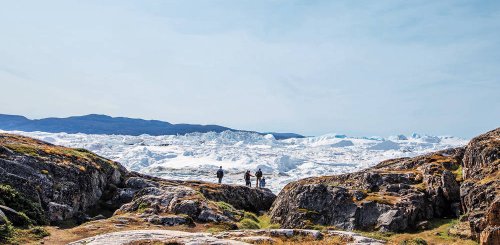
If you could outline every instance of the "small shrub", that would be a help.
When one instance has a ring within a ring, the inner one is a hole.
[[[226,211],[233,212],[236,210],[232,205],[222,201],[218,201],[220,202],[215,202],[216,205],[221,209]]]
[[[50,236],[50,233],[43,227],[35,227],[31,229],[30,232],[36,238],[40,239],[44,237]]]
[[[248,212],[245,211],[243,217],[243,219],[248,219],[252,220],[256,222],[259,222],[259,219],[255,214]]]
[[[26,228],[32,225],[31,219],[24,213],[22,212],[18,212],[20,219],[18,223],[14,224],[16,226]]]
[[[246,218],[242,220],[239,223],[238,227],[241,229],[259,229],[261,228],[259,224],[253,220]]]
[[[12,237],[14,233],[14,229],[10,222],[5,223],[7,224],[0,225],[0,244],[3,243],[7,243]]]
[[[142,213],[148,208],[149,208],[149,205],[147,203],[143,203],[141,202],[138,207],[137,210],[137,212]]]
[[[35,224],[40,225],[48,224],[48,221],[44,214],[43,210],[39,203],[35,202],[27,197],[20,193],[9,185],[4,185],[0,184],[0,205],[4,205],[24,214],[27,217],[31,224]]]
[[[428,244],[424,239],[420,238],[413,238],[415,239],[410,239],[404,240],[399,243],[399,245],[426,245]]]

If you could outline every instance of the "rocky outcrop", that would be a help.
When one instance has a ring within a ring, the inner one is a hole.
[[[256,212],[268,210],[276,197],[270,190],[227,185],[220,185],[203,182],[166,180],[128,171],[118,163],[103,158],[83,149],[74,149],[54,145],[26,137],[8,134],[0,134],[0,201],[0,205],[6,205],[2,217],[8,211],[13,214],[19,211],[26,214],[35,224],[55,223],[71,219],[80,222],[101,218],[103,213],[116,210],[115,215],[130,213],[140,214],[144,221],[154,224],[169,226],[185,224],[190,226],[196,222],[220,222],[235,223],[244,217],[244,211]],[[89,217],[89,213],[102,213],[94,218]]]
[[[461,186],[461,197],[463,210],[469,222],[473,236],[477,239],[479,238],[485,244],[500,244],[500,223],[499,219],[500,207],[500,145],[500,129],[497,129],[472,139],[466,148],[463,160],[463,167],[464,181]]]
[[[258,189],[241,186],[221,185],[203,182],[185,181],[165,180],[144,175],[137,173],[130,173],[130,176],[125,183],[125,193],[133,193],[132,200],[118,209],[114,214],[120,214],[133,212],[137,213],[141,213],[144,220],[153,223],[158,223],[169,224],[201,222],[220,222],[233,223],[241,220],[244,216],[244,211],[256,212],[268,210],[276,197],[272,192],[266,189]],[[181,215],[176,222],[165,222],[171,218],[170,214]]]
[[[40,206],[43,210],[43,217],[36,217],[30,214],[28,209],[26,214],[34,221],[42,224],[47,221],[55,222],[73,218],[93,207],[100,201],[107,192],[121,184],[126,170],[118,163],[105,159],[83,149],[74,149],[52,145],[48,143],[25,137],[7,134],[0,134],[0,185],[13,187],[20,197],[3,204],[16,208],[18,200],[29,200],[33,206]]]
[[[334,226],[344,229],[376,230],[385,231],[401,231],[417,228],[421,222],[437,217],[457,217],[460,211],[460,198],[459,185],[453,172],[459,169],[461,155],[464,149],[452,149],[414,158],[404,158],[386,161],[372,168],[359,172],[334,176],[311,178],[288,184],[279,195],[270,212],[273,220],[288,228],[297,227],[308,227],[314,225]]]
[[[413,158],[402,158],[385,161],[371,168],[359,172],[340,175],[309,178],[290,183],[281,192],[270,210],[271,219],[286,228],[305,228],[317,225],[332,226],[350,230],[357,229],[366,230],[393,231],[397,232],[425,228],[432,218],[457,217],[465,212],[473,233],[478,240],[480,235],[485,244],[493,244],[498,241],[498,219],[493,217],[498,217],[498,198],[500,177],[499,173],[500,155],[500,128],[473,139],[466,147],[441,151]]]

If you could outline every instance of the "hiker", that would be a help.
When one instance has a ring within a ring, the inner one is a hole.
[[[245,182],[247,187],[251,187],[251,177],[253,177],[253,175],[251,175],[250,170],[247,170],[244,176]]]
[[[265,188],[266,182],[266,181],[265,177],[261,177],[263,178],[260,180],[260,188]]]
[[[256,171],[255,175],[257,179],[256,182],[256,187],[258,188],[260,185],[260,181],[261,179],[263,174],[260,168],[259,167],[258,171]]]
[[[224,171],[223,170],[221,165],[217,172],[217,174],[216,174],[218,179],[218,183],[221,184],[222,179],[224,175]]]

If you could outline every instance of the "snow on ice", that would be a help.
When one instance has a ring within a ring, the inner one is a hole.
[[[370,137],[358,138],[335,134],[297,139],[277,140],[271,135],[262,135],[247,132],[197,133],[175,136],[150,136],[98,135],[14,131],[10,132],[40,139],[55,144],[71,147],[84,148],[121,163],[130,170],[170,179],[216,181],[215,172],[222,165],[226,172],[223,182],[233,184],[243,184],[243,173],[247,170],[254,172],[261,167],[267,179],[267,186],[273,191],[277,193],[289,182],[306,177],[337,174],[355,171],[372,166],[383,160],[400,157],[409,157],[438,150],[465,145],[468,140],[447,136],[432,136],[413,134],[410,138],[403,135],[392,136],[387,139],[379,137]]]

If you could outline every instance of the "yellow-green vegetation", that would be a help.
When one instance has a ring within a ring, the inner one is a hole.
[[[473,245],[477,244],[475,241],[461,238],[450,234],[449,231],[458,221],[457,219],[435,219],[430,222],[430,229],[422,231],[417,231],[406,233],[392,233],[374,232],[356,231],[356,232],[368,237],[370,237],[381,240],[385,240],[389,244],[399,244],[403,245],[416,244],[430,244],[469,245]]]
[[[19,226],[28,226],[32,224],[41,225],[48,224],[48,221],[44,215],[43,210],[39,203],[35,202],[21,194],[9,185],[4,185],[0,184],[0,205],[4,205],[9,207],[19,212],[21,216],[25,217],[24,222],[19,224],[13,224]]]
[[[311,237],[305,236],[292,236],[294,237],[286,238],[275,238],[273,242],[266,241],[264,242],[258,243],[256,244],[263,245],[342,245],[347,244],[352,241],[351,240],[351,239],[345,237],[339,236],[332,236],[326,237],[320,240],[317,240]]]
[[[299,208],[298,211],[302,213],[311,214],[319,214],[319,212],[313,210],[309,210],[304,208]]]
[[[238,223],[238,227],[241,229],[259,229],[261,228],[258,223],[250,219],[244,218]]]
[[[463,169],[461,165],[460,165],[452,172],[455,176],[455,178],[457,182],[461,182],[463,179]]]
[[[420,238],[411,238],[413,239],[404,240],[399,242],[399,245],[427,245],[428,243],[424,239]]]
[[[243,229],[275,229],[279,228],[279,224],[274,224],[271,222],[271,218],[266,214],[261,216],[258,216],[254,214],[249,212],[245,212],[243,218],[238,224],[238,228]]]
[[[337,227],[333,226],[329,226],[317,224],[315,224],[310,220],[305,220],[304,223],[304,229],[309,229],[322,231],[333,230],[342,230]]]
[[[222,201],[218,201],[220,202],[215,202],[216,206],[220,208],[221,210],[228,211],[232,213],[235,213],[237,211],[232,205]]]
[[[0,244],[25,244],[25,239],[32,239],[36,240],[49,235],[43,227],[32,226],[36,224],[41,225],[49,224],[43,213],[41,206],[37,203],[32,201],[24,196],[8,185],[0,185],[0,205],[4,205],[10,207],[18,212],[18,217],[15,224],[8,220],[4,220],[5,224],[0,225]]]
[[[149,205],[147,203],[143,203],[141,202],[138,207],[137,210],[138,213],[144,213],[144,212],[148,207],[149,209]]]
[[[373,201],[377,203],[382,204],[393,205],[399,202],[400,198],[396,196],[382,195],[384,194],[376,193],[369,193],[366,198],[360,201]]]
[[[413,185],[412,186],[418,190],[421,191],[425,191],[427,189],[427,185],[423,182],[421,182],[421,183]]]
[[[0,225],[0,244],[6,243],[10,242],[9,241],[13,236],[14,232],[14,228],[10,222],[8,221],[6,221],[6,223],[2,225]]]
[[[493,181],[497,181],[500,180],[500,172],[495,173],[497,174],[486,176],[486,177],[482,179],[477,182],[478,184],[483,185]]]
[[[6,134],[0,134],[0,145],[5,147],[17,153],[33,157],[42,160],[49,160],[56,163],[67,166],[72,166],[77,164],[85,169],[88,166],[93,166],[99,170],[103,164],[107,164],[113,167],[117,168],[118,166],[115,162],[101,157],[85,149],[76,149],[49,144],[38,140],[18,135]],[[82,168],[79,169],[83,171]]]
[[[210,227],[205,232],[214,233],[231,230],[235,229],[234,224],[225,222],[220,222],[218,223],[209,224]]]
[[[43,227],[36,226],[29,229],[21,229],[15,228],[11,226],[4,234],[2,231],[2,226],[0,226],[0,244],[10,244],[17,245],[26,244],[35,241],[39,240],[45,237],[50,236],[50,233]]]

